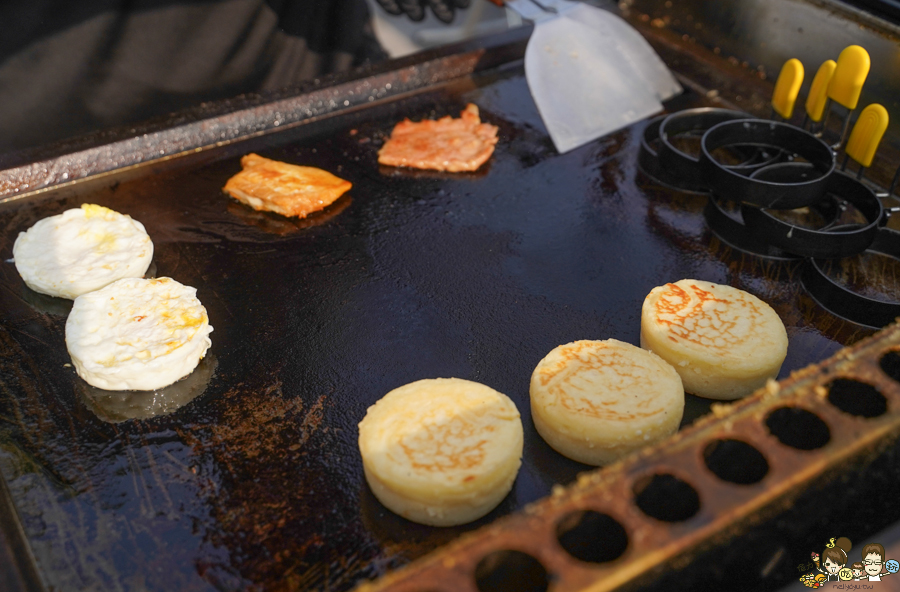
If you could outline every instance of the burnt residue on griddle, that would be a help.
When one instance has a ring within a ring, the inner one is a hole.
[[[261,388],[238,385],[222,395],[230,402],[214,421],[193,424],[176,429],[183,442],[192,449],[196,463],[190,467],[203,484],[201,491],[209,514],[194,516],[195,528],[202,530],[204,542],[227,553],[224,561],[216,562],[206,557],[203,568],[204,576],[213,581],[223,573],[234,571],[247,581],[258,582],[300,569],[310,548],[322,545],[321,537],[307,536],[321,530],[310,525],[323,516],[317,512],[317,498],[333,494],[322,469],[318,470],[304,462],[308,446],[324,446],[328,430],[322,423],[327,396],[321,395],[308,405],[299,397],[286,397],[279,381]]]

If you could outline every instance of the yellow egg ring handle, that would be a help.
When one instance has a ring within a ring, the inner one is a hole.
[[[871,166],[875,154],[889,123],[889,115],[886,109],[880,104],[869,104],[860,114],[855,123],[845,148],[845,156],[842,168],[846,168],[848,158],[851,158],[860,165],[858,177],[862,176],[863,169]]]
[[[806,116],[803,123],[804,128],[809,120],[817,123],[821,122],[824,116],[828,100],[827,91],[837,65],[834,60],[827,60],[821,64],[814,78],[805,104]]]
[[[837,66],[828,87],[828,99],[846,108],[847,112],[839,140],[835,145],[836,149],[842,144],[848,130],[850,121],[850,113],[856,108],[862,88],[870,70],[871,62],[869,55],[862,46],[852,45],[845,48],[838,57]]]
[[[852,111],[856,108],[862,88],[868,75],[871,65],[871,61],[869,55],[865,49],[857,45],[852,45],[845,48],[838,57],[836,68],[828,86],[828,98]]]
[[[783,66],[776,82],[771,103],[773,110],[785,120],[790,120],[792,116],[797,97],[804,78],[804,68],[801,62],[795,58],[790,58]]]

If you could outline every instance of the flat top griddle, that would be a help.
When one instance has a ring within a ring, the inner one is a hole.
[[[790,343],[781,378],[872,333],[822,311],[800,288],[796,263],[772,262],[735,252],[712,236],[702,220],[705,198],[660,187],[636,169],[643,122],[561,156],[555,152],[529,96],[520,62],[511,64],[297,127],[88,180],[0,205],[0,312],[0,467],[44,585],[56,590],[134,590],[349,589],[361,580],[378,576],[550,493],[590,468],[558,455],[538,436],[530,419],[528,384],[533,367],[555,346],[575,340],[612,338],[638,344],[642,300],[654,286],[688,277],[722,283],[749,291],[771,304],[787,325]],[[183,391],[107,399],[76,377],[64,345],[64,326],[70,303],[29,291],[10,262],[14,238],[38,220],[84,203],[98,203],[143,222],[156,247],[151,273],[196,287],[216,331],[198,379]],[[383,508],[366,486],[356,442],[358,424],[369,406],[392,389],[416,379],[453,376],[482,382],[510,396],[521,411],[525,432],[524,460],[513,490],[495,511],[473,525],[433,529],[408,522]],[[476,173],[448,174],[379,167],[376,153],[396,121],[455,115],[470,101],[480,106],[483,120],[499,126],[499,142],[493,158]],[[299,221],[254,211],[224,196],[220,187],[240,168],[239,157],[251,151],[286,162],[321,167],[353,182],[352,191],[323,213]],[[710,402],[688,396],[685,424],[708,412]],[[666,106],[671,110],[709,104],[691,91]],[[125,418],[183,404],[175,412],[146,419]]]

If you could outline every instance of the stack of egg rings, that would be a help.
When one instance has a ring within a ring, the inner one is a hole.
[[[741,251],[775,260],[804,259],[801,281],[812,298],[833,314],[863,325],[880,328],[900,316],[900,303],[873,299],[852,291],[827,275],[828,261],[870,252],[900,259],[900,234],[885,227],[888,213],[874,192],[862,182],[836,169],[835,154],[825,142],[803,129],[786,123],[759,119],[737,110],[702,108],[681,111],[652,119],[644,130],[639,159],[641,170],[661,183],[677,190],[709,194],[704,214],[709,227],[723,242]],[[675,147],[675,138],[700,135],[700,154],[695,157]],[[821,227],[814,229],[786,221],[799,208],[822,221]],[[839,215],[852,207],[865,219],[865,223],[837,224]],[[739,212],[729,212],[728,203],[739,204]]]

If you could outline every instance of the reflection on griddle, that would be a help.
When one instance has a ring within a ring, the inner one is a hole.
[[[884,302],[897,302],[900,291],[900,260],[890,256],[873,251],[867,251],[850,257],[822,261],[822,268],[833,281],[851,291],[865,297]]]
[[[380,544],[387,552],[387,556],[399,556],[411,561],[433,550],[435,544],[446,545],[461,535],[486,525],[500,517],[513,512],[522,503],[517,500],[515,486],[496,508],[478,520],[465,524],[446,527],[429,526],[410,521],[394,513],[381,504],[366,484],[360,490],[360,509],[363,523],[369,533],[378,538]]]
[[[707,195],[684,192],[659,191],[650,186],[646,189],[647,201],[647,224],[657,235],[666,237],[671,243],[688,252],[699,252],[705,250],[705,240],[703,234],[705,227],[702,216],[702,212],[707,200]]]
[[[864,326],[842,318],[822,308],[808,293],[804,292],[799,295],[797,303],[800,315],[804,323],[834,342],[853,344],[876,333],[877,329]],[[834,353],[835,347],[827,348],[820,352],[812,351],[822,358]]]
[[[73,300],[46,295],[35,291],[23,284],[22,291],[22,299],[38,312],[44,314],[67,317],[73,305]]]
[[[255,227],[269,234],[284,236],[303,229],[321,225],[326,223],[346,209],[352,202],[349,194],[345,194],[329,206],[304,218],[290,218],[274,213],[254,210],[250,207],[235,200],[229,199],[227,211],[238,218],[247,225]]]
[[[82,398],[87,407],[100,419],[109,423],[119,423],[133,419],[147,419],[172,413],[191,402],[205,391],[217,367],[217,362],[214,356],[207,353],[192,373],[172,385],[153,391],[109,391],[94,387],[81,380],[77,381]]]
[[[448,172],[433,170],[402,167],[396,167],[384,165],[379,165],[379,172],[382,176],[398,178],[420,179],[443,180],[453,180],[476,179],[485,177],[490,171],[492,161],[490,159],[478,169],[474,171]]]

